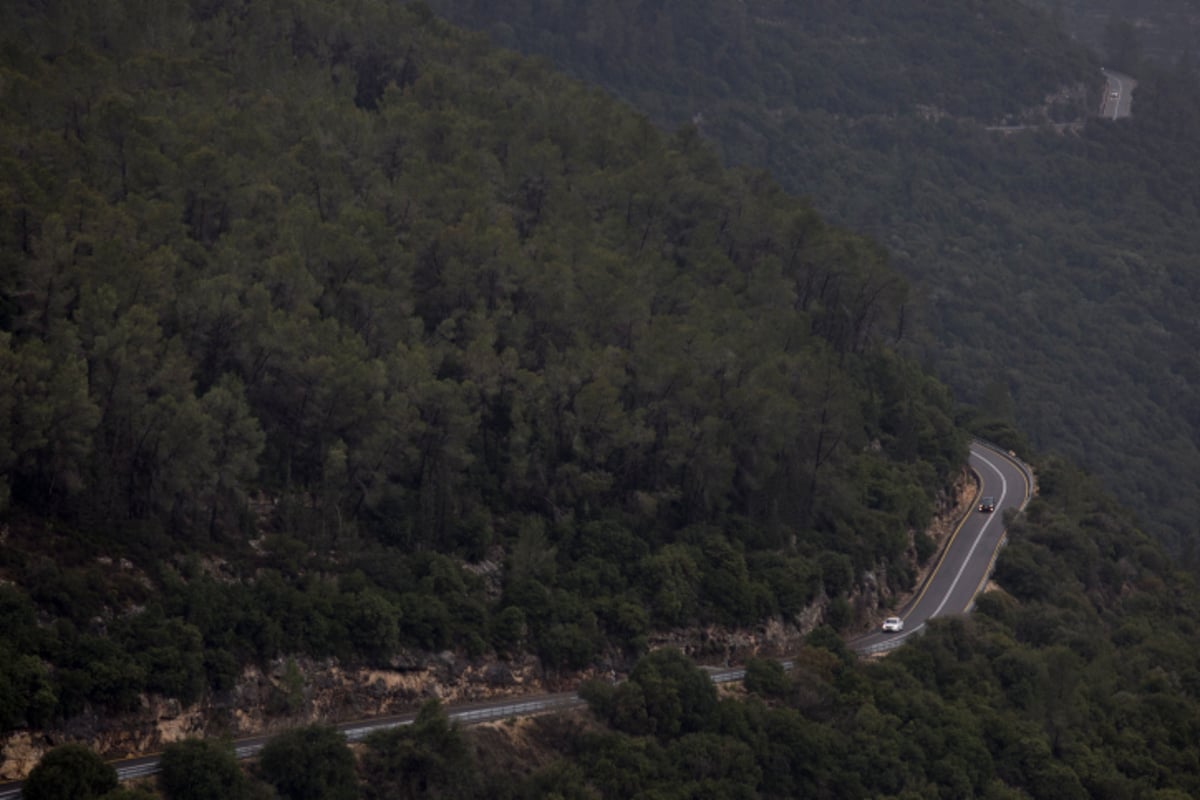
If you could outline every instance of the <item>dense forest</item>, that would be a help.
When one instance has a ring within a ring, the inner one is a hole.
[[[974,615],[934,622],[929,631],[881,661],[867,662],[851,654],[829,628],[815,630],[787,672],[773,660],[749,662],[743,691],[719,691],[694,664],[670,649],[644,655],[624,683],[585,685],[590,711],[466,729],[452,726],[435,701],[423,708],[414,725],[374,735],[353,754],[340,736],[321,726],[293,730],[269,742],[259,761],[240,771],[230,750],[217,743],[190,740],[168,746],[157,782],[104,795],[115,782],[111,767],[73,746],[50,752],[29,778],[27,800],[57,800],[54,790],[72,776],[77,798],[194,800],[250,798],[367,800],[428,797],[517,800],[551,797],[585,800],[639,798],[971,798],[1061,800],[1100,798],[1179,800],[1200,794],[1200,589],[1191,577],[1174,572],[1160,545],[1133,527],[1130,518],[1093,480],[1059,459],[1036,464],[1043,490],[1013,527],[996,576],[999,587],[981,596]]]
[[[880,3],[870,1],[786,3],[776,0],[683,2],[630,0],[542,2],[487,2],[483,0],[436,0],[429,5],[456,22],[484,28],[502,45],[542,52],[580,77],[609,87],[668,126],[674,127],[700,116],[710,125],[759,127],[760,118],[788,119],[797,112],[820,111],[840,117],[906,114],[919,107],[932,114],[948,114],[989,121],[1018,117],[1064,87],[1094,79],[1094,58],[1080,46],[1069,46],[1035,13],[1015,3],[933,1]],[[1058,113],[1072,115],[1072,100],[1063,97]]]
[[[1144,58],[1169,65],[1182,57],[1195,55],[1197,36],[1200,31],[1200,13],[1194,0],[1026,0],[1029,4],[1052,14],[1063,28],[1114,64],[1131,61],[1135,63]]]
[[[1200,248],[1200,77],[1191,61],[1147,63],[1133,39],[1116,65],[1137,77],[1132,118],[1114,123],[1087,118],[1099,107],[1102,63],[1055,26],[1054,20],[1016,2],[930,3],[925,0],[794,4],[716,0],[703,4],[624,2],[552,3],[432,0],[431,5],[458,23],[488,31],[498,42],[551,57],[565,70],[600,83],[669,127],[690,122],[719,147],[726,162],[767,168],[792,194],[808,196],[820,214],[881,241],[914,288],[912,352],[964,400],[1016,421],[1038,448],[1062,452],[1095,472],[1177,553],[1195,545],[1200,496],[1180,488],[1178,476],[1200,473],[1200,378],[1193,358],[1200,341],[1195,314],[1200,287],[1194,256]],[[626,57],[609,63],[596,54],[615,48]],[[1070,124],[1066,133],[1045,123]]]
[[[1153,476],[1189,464],[1194,286],[1184,248],[1196,227],[1192,106],[1183,72],[1143,76],[1138,119],[1068,135],[997,137],[979,123],[1068,118],[1093,91],[1094,63],[1008,4],[969,4],[968,42],[1005,41],[986,57],[1013,65],[1018,50],[1002,32],[1047,42],[1025,84],[983,85],[994,72],[956,73],[919,26],[928,16],[813,3],[807,24],[833,37],[842,8],[857,16],[841,45],[913,37],[903,48],[864,47],[876,63],[927,52],[931,69],[913,82],[868,68],[835,89],[825,106],[777,107],[807,162],[778,157],[790,185],[809,164],[811,201],[790,196],[768,173],[728,168],[705,136],[728,122],[688,107],[670,133],[593,88],[442,21],[423,3],[276,0],[15,3],[0,35],[0,732],[51,727],[142,707],[148,695],[192,703],[230,691],[246,666],[302,655],[386,668],[400,657],[449,649],[469,659],[537,656],[547,672],[628,665],[628,680],[585,684],[590,710],[463,731],[434,702],[411,725],[373,736],[353,752],[329,727],[298,728],[276,737],[248,767],[220,740],[185,739],[166,747],[160,775],[145,786],[118,787],[112,768],[80,744],[51,750],[28,777],[26,800],[917,797],[1174,799],[1200,794],[1200,588],[1097,482],[1056,456],[1038,459],[1039,497],[1009,522],[1011,540],[972,616],[935,622],[925,634],[881,661],[860,661],[843,644],[868,573],[883,603],[909,588],[933,545],[923,531],[961,471],[969,425],[1015,444],[1013,417],[1049,416],[1068,448],[1121,449],[1133,491],[1179,494],[1169,514],[1199,501]],[[818,608],[822,621],[787,670],[767,659],[749,663],[744,689],[718,692],[703,672],[670,648],[647,652],[648,636],[691,627],[791,622]],[[736,17],[706,17],[710,37],[667,36],[680,8],[657,3],[663,40],[712,55],[713,31],[743,31]],[[597,3],[591,31],[644,67],[645,40],[625,37]],[[1086,406],[1082,387],[1138,410],[1138,426],[1092,427],[1104,406]],[[822,219],[850,221],[865,197],[831,189],[862,182],[880,245]],[[966,385],[980,409],[967,414],[909,353]],[[1056,348],[1087,341],[1092,358],[1064,362]],[[709,88],[661,69],[658,80],[699,93]],[[266,700],[280,717],[296,712],[297,695]],[[1102,238],[1087,210],[1112,204]],[[934,100],[910,105],[907,92],[925,86]],[[976,74],[972,91],[956,90],[954,74]]]
[[[847,599],[868,570],[879,575],[864,610],[912,587],[918,562],[932,554],[925,527],[964,463],[966,439],[948,391],[891,347],[906,335],[907,288],[877,245],[831,226],[759,171],[728,172],[693,129],[667,135],[609,97],[437,20],[424,5],[326,2],[126,4],[64,2],[21,5],[4,31],[0,80],[0,382],[0,473],[5,501],[0,576],[0,729],[44,725],[87,712],[137,709],[147,691],[189,702],[232,688],[245,665],[300,654],[386,667],[397,655],[452,650],[472,658],[536,654],[550,671],[621,662],[644,651],[650,631],[795,619],[812,606],[838,629],[860,622]]]

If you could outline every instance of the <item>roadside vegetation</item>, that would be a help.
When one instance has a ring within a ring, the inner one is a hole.
[[[1146,798],[1178,800],[1200,794],[1200,654],[1196,621],[1200,616],[1200,586],[1172,566],[1160,545],[1133,527],[1129,515],[1080,471],[1053,458],[1038,465],[1043,492],[1010,528],[1011,542],[999,559],[996,588],[982,596],[971,616],[935,621],[926,632],[882,660],[863,662],[827,627],[814,632],[789,673],[770,660],[749,662],[744,692],[719,693],[704,672],[673,650],[646,654],[621,685],[596,682],[582,687],[591,711],[477,728],[456,728],[436,703],[425,706],[416,724],[372,736],[358,754],[356,771],[346,743],[322,728],[296,730],[269,744],[259,765],[245,767],[246,792],[273,787],[279,799],[448,797],[459,798],[794,798]],[[164,774],[158,795],[167,800],[206,796],[171,789]],[[180,753],[199,749],[180,743]]]

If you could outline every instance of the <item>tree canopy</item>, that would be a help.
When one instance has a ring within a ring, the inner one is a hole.
[[[258,770],[263,779],[272,786],[282,800],[354,800],[359,796],[355,771],[355,759],[342,734],[333,728],[321,726],[310,726],[290,730],[272,739],[261,751],[258,761]]]
[[[216,798],[228,798],[232,800],[247,800],[251,799],[250,782],[241,770],[232,748],[226,744],[213,740],[187,739],[166,746],[161,756],[158,784],[166,800],[212,800]]]
[[[585,668],[603,655],[638,660],[623,684],[589,686],[590,719],[540,719],[523,731],[521,758],[493,759],[434,702],[410,725],[371,737],[357,773],[366,797],[1175,797],[1200,795],[1196,585],[1099,485],[1061,457],[1038,463],[1040,494],[1011,525],[995,581],[970,617],[939,621],[884,661],[859,663],[830,626],[816,629],[788,671],[752,662],[743,697],[723,694],[677,651],[644,652],[651,630],[796,618],[816,600],[832,598],[825,623],[850,625],[845,599],[867,568],[886,567],[885,595],[910,587],[925,524],[962,462],[965,443],[948,390],[896,350],[913,345],[951,374],[975,375],[988,304],[1009,306],[1025,332],[1094,333],[1096,358],[1079,369],[1106,374],[1109,349],[1155,399],[1169,388],[1149,374],[1172,365],[1174,410],[1190,414],[1191,375],[1178,334],[1192,286],[1180,264],[1199,183],[1188,180],[1193,95],[1169,75],[1148,81],[1145,123],[1002,139],[961,119],[1020,113],[1027,94],[960,93],[942,50],[921,85],[943,92],[930,110],[906,102],[910,79],[867,69],[818,105],[773,114],[796,148],[765,148],[810,185],[863,187],[868,194],[816,193],[839,217],[898,221],[880,235],[904,268],[927,267],[914,298],[880,246],[828,223],[760,171],[724,169],[701,135],[717,124],[764,143],[747,120],[703,118],[668,135],[604,95],[435,19],[427,6],[372,2],[61,2],[17,4],[0,54],[0,467],[5,499],[0,567],[0,722],[7,731],[83,713],[134,710],[148,691],[187,700],[233,686],[244,664],[302,652],[382,665],[403,649],[538,654],[548,669]],[[349,793],[345,745],[328,729],[304,729],[270,743],[260,768],[274,788],[251,783],[225,743],[191,740],[167,747],[158,786],[165,799]],[[729,5],[592,6],[585,35],[642,65],[646,41],[617,26],[633,18],[690,60],[771,65],[720,48],[793,11],[752,18]],[[858,4],[812,4],[806,24],[818,32],[856,13],[833,55],[888,61],[883,42],[921,21],[904,2],[877,18]],[[981,427],[1015,439],[1010,414],[1044,412],[1025,383],[994,368],[975,384]],[[1006,3],[925,6],[965,25],[960,60],[992,29],[1013,29],[1037,43],[1039,19]],[[111,786],[110,769],[91,753],[53,750],[32,775],[83,797]],[[1123,252],[1089,248],[1051,175],[1125,212],[1112,231]],[[1054,282],[1109,314],[1099,326],[1057,295],[1007,294],[979,264],[1009,262],[1029,281],[1055,263]],[[1094,384],[1047,362],[1020,380],[1072,401]],[[1069,47],[1027,60],[1051,81],[1071,80],[1095,64]],[[305,687],[292,662],[276,705],[291,711]],[[1040,237],[1062,262],[1005,254]],[[936,350],[919,330],[927,318],[962,347]],[[1117,354],[1123,324],[1141,324],[1152,336]],[[1180,219],[1182,234],[1151,257],[1139,252]],[[1154,314],[1120,296],[1132,284],[1162,304]],[[1176,430],[1147,402],[1146,430]],[[1095,152],[1125,155],[1095,176]],[[989,183],[1009,188],[1009,200],[978,194]],[[1041,209],[1044,227],[1024,225],[1026,209]]]
[[[765,168],[791,193],[809,197],[821,215],[878,240],[913,286],[911,351],[981,413],[978,424],[1014,423],[1041,449],[1062,453],[1093,470],[1177,553],[1199,535],[1200,497],[1178,486],[1178,476],[1200,472],[1197,419],[1200,378],[1192,367],[1199,340],[1194,322],[1200,198],[1200,71],[1191,55],[1150,61],[1141,57],[1137,37],[1157,29],[1191,42],[1187,3],[1165,0],[1139,4],[1137,19],[1112,18],[1128,55],[1110,66],[1134,73],[1131,119],[1095,120],[1105,86],[1101,60],[1062,30],[1063,17],[1101,8],[1128,15],[1128,4],[1001,0],[991,2],[785,3],[723,0],[702,3],[606,2],[537,4],[435,0],[430,4],[456,22],[489,32],[498,42],[552,58],[560,67],[611,89],[663,126],[693,122],[729,163]],[[1036,7],[1058,7],[1057,18]]]
[[[77,744],[67,744],[53,749],[42,758],[27,777],[21,789],[21,796],[30,800],[96,800],[117,788],[117,774],[113,767],[107,764],[96,754],[85,746]]]
[[[825,593],[847,593],[865,569],[886,569],[885,598],[912,585],[911,533],[924,527],[964,460],[965,442],[949,392],[894,349],[907,335],[908,289],[878,245],[828,224],[761,172],[727,170],[691,126],[667,135],[608,96],[436,19],[424,5],[326,0],[258,5],[182,2],[148,7],[63,1],[19,6],[0,40],[0,172],[0,477],[12,530],[0,568],[15,588],[10,627],[0,645],[28,657],[0,660],[11,693],[0,693],[0,722],[9,727],[72,715],[92,706],[133,710],[147,690],[189,701],[234,683],[244,663],[306,654],[382,666],[402,651],[536,653],[551,670],[640,654],[651,630],[702,624],[748,625],[769,617],[792,620]],[[51,629],[34,623],[38,612],[66,622]]]

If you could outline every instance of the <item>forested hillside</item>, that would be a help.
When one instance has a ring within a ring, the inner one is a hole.
[[[1183,316],[1193,289],[1179,243],[1195,233],[1189,98],[1180,82],[1147,80],[1144,121],[1062,137],[994,138],[977,127],[900,104],[855,121],[823,110],[828,141],[806,140],[814,167],[839,144],[844,179],[867,182],[904,235],[877,232],[907,268],[934,252],[945,275],[910,296],[880,247],[828,224],[759,171],[727,171],[693,128],[667,135],[606,96],[437,20],[424,5],[329,1],[194,3],[61,2],[17,4],[0,38],[0,476],[0,730],[61,724],[83,738],[88,720],[142,706],[148,694],[189,703],[231,691],[245,667],[301,654],[384,668],[439,649],[488,660],[537,653],[547,671],[635,661],[653,631],[795,619],[809,605],[824,615],[789,675],[769,661],[749,664],[745,696],[720,697],[704,674],[669,649],[643,656],[622,685],[590,684],[591,715],[461,732],[430,704],[413,726],[373,736],[356,759],[327,728],[298,729],[276,739],[244,774],[217,740],[170,745],[155,788],[116,788],[113,772],[79,746],[55,750],[30,777],[29,797],[190,798],[885,797],[1178,798],[1200,794],[1198,588],[1095,482],[1056,457],[1037,464],[1040,495],[1013,524],[995,579],[971,617],[940,622],[880,663],[850,657],[835,629],[854,623],[847,597],[867,569],[882,579],[882,597],[906,588],[931,543],[920,533],[965,455],[948,391],[894,351],[922,334],[921,319],[961,337],[960,350],[927,348],[931,361],[966,376],[980,360],[977,324],[1099,336],[1087,368],[1111,369],[1109,394],[1129,392],[1128,364],[1155,400],[1139,419],[1181,436],[1162,469],[1186,463],[1186,438],[1167,411],[1159,367],[1172,364],[1172,413],[1195,413]],[[1049,348],[1012,369],[1021,350],[1009,339],[976,387],[993,431],[1054,370],[1064,417],[1081,385]],[[1127,272],[1115,278],[1083,210],[1107,202],[1124,213],[1106,218]],[[1022,263],[1021,287],[1054,273],[1048,289],[1001,291],[993,269]],[[847,218],[860,200],[830,191],[814,197]],[[1002,253],[1072,243],[1057,262]],[[957,114],[1025,113],[972,99]],[[291,691],[264,699],[282,715],[297,711]],[[1066,204],[1055,179],[1090,197]],[[927,142],[926,159],[905,160],[913,141]],[[973,18],[986,29],[1000,23],[981,6]],[[981,241],[996,249],[988,262],[970,255]],[[921,169],[899,183],[889,164]],[[1131,301],[1134,282],[1157,309]],[[1095,154],[1125,154],[1099,171]],[[951,142],[972,157],[947,161]]]
[[[147,691],[191,702],[233,687],[245,666],[299,653],[385,667],[398,656],[450,650],[472,658],[537,654],[548,671],[635,657],[653,630],[794,620],[810,605],[835,627],[855,622],[845,596],[873,569],[882,598],[911,587],[917,561],[931,554],[924,527],[966,456],[947,390],[889,348],[906,333],[906,287],[878,246],[830,226],[760,172],[728,172],[694,130],[668,136],[611,98],[439,21],[422,4],[319,2],[130,4],[124,2],[16,3],[0,36],[0,477],[5,499],[0,558],[0,729],[45,725],[86,712],[137,709]]]
[[[1200,793],[1196,616],[1200,609],[1200,593],[1191,577],[1173,572],[1160,547],[1132,526],[1128,517],[1100,488],[1070,465],[1051,459],[1038,465],[1042,492],[1012,528],[995,577],[1000,588],[981,596],[971,617],[933,622],[932,630],[878,663],[864,663],[844,651],[835,637],[815,633],[790,675],[771,662],[750,664],[745,702],[723,701],[668,653],[651,654],[620,687],[592,686],[589,701],[607,729],[581,735],[567,752],[578,769],[572,786],[593,788],[597,797],[667,796],[856,798],[860,797],[1119,798],[1180,798]],[[622,794],[633,785],[646,794]]]
[[[1016,2],[924,0],[783,3],[776,0],[707,0],[697,3],[620,0],[538,3],[435,0],[429,5],[455,22],[486,30],[501,44],[547,55],[572,73],[608,87],[669,127],[695,120],[739,162],[759,161],[763,146],[779,147],[764,120],[786,127],[807,113],[824,112],[814,119],[909,115],[965,117],[990,124],[1023,118],[1075,118],[1088,107],[1080,93],[1099,89],[1096,58],[1048,25],[1044,16]],[[754,151],[737,155],[735,144]]]
[[[457,21],[487,30],[504,43],[551,56],[568,71],[597,80],[669,126],[691,121],[719,146],[727,162],[764,166],[792,193],[809,196],[818,212],[881,241],[914,285],[922,325],[933,337],[919,348],[921,360],[950,383],[959,397],[1015,419],[1041,449],[1063,452],[1097,472],[1158,536],[1180,550],[1196,540],[1200,495],[1179,485],[1179,476],[1200,474],[1200,381],[1193,356],[1200,344],[1195,312],[1200,286],[1194,253],[1200,252],[1200,83],[1186,65],[1139,72],[1131,120],[1090,123],[1065,135],[1049,128],[1003,133],[986,129],[994,123],[1085,120],[1099,104],[1100,62],[1052,26],[1052,19],[1014,2],[778,3],[717,0],[704,4],[618,2],[541,4],[535,12],[518,3],[435,0],[430,4]]]
[[[1144,58],[1168,65],[1182,57],[1194,57],[1198,33],[1200,33],[1200,7],[1191,0],[1051,0],[1027,0],[1028,4],[1052,13],[1065,30],[1106,57],[1111,63],[1125,69]]]
[[[1200,660],[1197,632],[1200,592],[1192,579],[1173,570],[1160,545],[1141,532],[1092,479],[1054,458],[1036,465],[1043,490],[1012,529],[993,586],[970,617],[942,620],[882,661],[866,662],[851,654],[829,628],[815,630],[787,673],[776,661],[750,661],[744,689],[718,692],[705,673],[673,650],[646,654],[620,686],[592,682],[583,689],[592,710],[462,729],[453,727],[435,703],[424,707],[414,725],[370,736],[355,758],[339,735],[320,727],[289,731],[268,744],[259,762],[239,772],[231,752],[212,742],[187,741],[167,747],[156,794],[165,800],[353,798],[450,797],[462,800],[682,798],[987,798],[1011,800],[1081,800],[1088,798],[1179,800],[1200,794]],[[85,775],[98,796],[113,780],[96,758],[65,747],[44,759],[26,786],[52,786],[66,774]]]

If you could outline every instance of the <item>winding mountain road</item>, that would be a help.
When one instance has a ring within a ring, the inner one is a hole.
[[[958,525],[935,567],[913,599],[899,613],[906,623],[902,633],[873,633],[851,641],[850,647],[861,654],[871,654],[893,649],[921,631],[930,618],[968,612],[989,574],[1004,537],[1004,511],[1023,508],[1032,493],[1031,477],[1026,467],[1010,454],[980,441],[971,444],[969,462],[979,479],[979,497],[992,496],[997,504],[993,513],[970,511]],[[486,703],[447,707],[450,720],[467,724],[552,712],[585,705],[575,692],[524,697]],[[359,741],[375,731],[412,724],[417,713],[409,713],[335,725],[351,741]],[[159,771],[158,754],[111,762],[122,781],[153,775]],[[254,757],[274,734],[237,740],[233,745],[238,759]],[[743,680],[746,671],[740,667],[709,671],[714,684]],[[20,782],[0,784],[0,800],[15,800],[20,797]]]
[[[1132,93],[1138,82],[1130,76],[1105,69],[1106,87],[1104,96],[1101,103],[1100,116],[1104,118],[1114,120],[1131,116],[1132,110]]]
[[[968,612],[989,575],[1005,533],[1003,514],[1008,509],[1023,509],[1032,493],[1030,472],[1019,460],[998,448],[976,441],[971,445],[969,463],[979,480],[979,497],[993,497],[996,509],[991,512],[971,511],[959,523],[933,571],[915,596],[898,614],[904,621],[904,630],[898,633],[874,633],[852,641],[849,645],[858,652],[868,654],[892,649],[922,630],[930,618]]]

